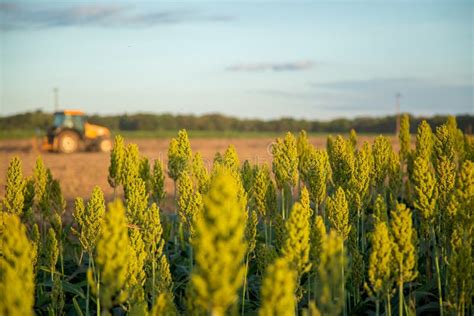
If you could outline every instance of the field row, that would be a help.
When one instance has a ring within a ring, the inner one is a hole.
[[[426,122],[420,123],[413,147],[408,117],[404,115],[397,144],[385,136],[378,136],[369,142],[352,131],[347,137],[335,136],[316,147],[303,130],[297,137],[290,133],[266,145],[266,160],[243,159],[233,144],[205,159],[199,148],[203,145],[192,146],[184,129],[168,143],[166,158],[149,159],[134,142],[126,143],[122,136],[117,136],[105,170],[107,186],[94,186],[88,200],[80,196],[73,201],[72,217],[66,217],[67,203],[58,180],[40,157],[35,161],[32,176],[24,176],[21,158],[13,157],[8,165],[0,222],[2,245],[0,260],[0,293],[6,293],[0,303],[0,314],[90,315],[94,314],[167,315],[283,315],[416,314],[473,314],[474,248],[474,138],[459,131],[453,117],[434,131]],[[109,189],[110,198],[103,194]]]

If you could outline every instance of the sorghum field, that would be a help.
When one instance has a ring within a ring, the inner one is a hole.
[[[1,252],[0,257],[0,315],[125,315],[392,315],[473,315],[474,250],[474,137],[461,133],[453,117],[434,131],[425,121],[420,124],[416,136],[410,136],[408,116],[402,116],[398,143],[394,146],[385,135],[364,143],[353,130],[349,137],[329,137],[326,146],[314,146],[303,131],[296,137],[290,133],[276,140],[269,149],[269,160],[243,161],[232,144],[223,152],[215,153],[212,164],[206,163],[199,150],[193,151],[185,129],[169,142],[167,158],[148,161],[136,145],[116,136],[107,171],[107,187],[96,186],[90,193],[73,201],[69,216],[61,184],[39,156],[29,177],[25,177],[21,159],[16,157],[9,160],[0,215]]]

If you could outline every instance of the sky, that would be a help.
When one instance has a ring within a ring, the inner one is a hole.
[[[142,112],[184,114],[220,113],[245,118],[273,119],[283,117],[325,120],[340,117],[389,115],[395,112],[396,94],[400,93],[401,111],[421,115],[448,114],[473,114],[474,106],[474,1],[296,1],[220,1],[131,2],[51,1],[0,2],[0,116],[39,109],[54,111],[54,87],[58,88],[59,108],[79,108],[89,113],[114,114]]]

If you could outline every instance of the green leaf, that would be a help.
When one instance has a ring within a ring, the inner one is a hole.
[[[77,315],[82,316],[84,316],[82,311],[76,299],[76,295],[75,297],[73,297],[74,310],[75,309]]]
[[[82,289],[79,282],[79,284],[72,284],[66,281],[62,281],[62,286],[64,291],[67,292],[74,294],[75,294],[83,299],[85,299],[86,298]],[[82,281],[81,283],[83,283]]]

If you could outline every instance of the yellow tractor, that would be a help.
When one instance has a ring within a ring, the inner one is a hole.
[[[88,123],[84,112],[77,110],[66,110],[54,112],[54,117],[53,126],[47,129],[47,134],[43,142],[42,149],[45,150],[66,153],[72,153],[80,150],[110,151],[112,146],[110,132],[108,128]]]

